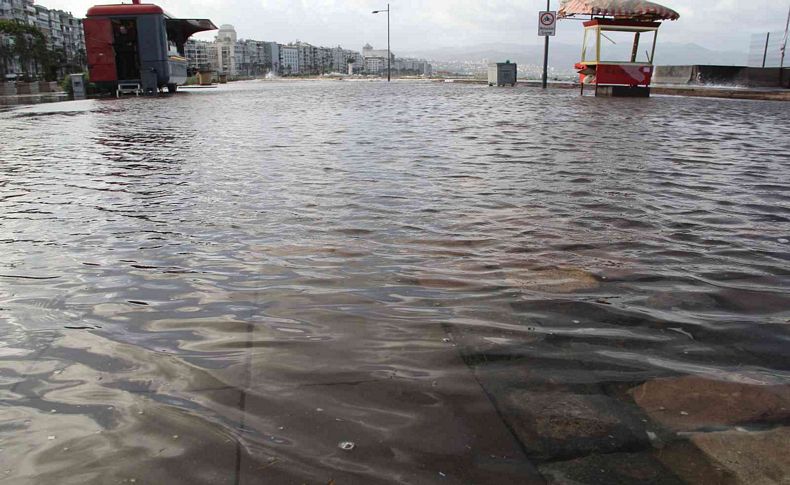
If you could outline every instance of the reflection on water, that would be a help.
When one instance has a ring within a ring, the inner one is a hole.
[[[597,483],[632,483],[690,483],[716,452],[711,439],[735,428],[781,436],[790,410],[790,332],[790,189],[787,184],[790,115],[783,104],[671,98],[643,100],[578,98],[575,93],[439,84],[319,83],[247,83],[169,98],[74,102],[14,109],[0,113],[0,397],[0,476],[12,483],[465,483],[540,483],[545,479]],[[684,447],[692,447],[700,462],[678,466]],[[698,405],[674,409],[692,392]],[[350,452],[337,445],[347,440],[357,445]]]

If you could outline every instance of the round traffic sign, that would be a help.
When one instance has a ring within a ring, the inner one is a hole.
[[[541,14],[540,20],[541,24],[545,26],[550,26],[554,24],[555,22],[555,15],[551,12],[545,12],[542,16]]]

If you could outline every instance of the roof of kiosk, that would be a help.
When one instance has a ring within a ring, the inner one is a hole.
[[[165,13],[162,8],[153,4],[144,4],[136,3],[134,4],[120,4],[96,5],[88,9],[87,13],[87,17],[101,17],[106,16],[129,15],[163,14]]]
[[[98,5],[91,7],[87,13],[86,17],[103,17],[126,16],[151,15],[163,15],[166,19],[169,29],[178,31],[179,34],[184,36],[184,41],[195,33],[217,29],[216,25],[209,19],[178,19],[173,17],[158,6],[153,4],[134,3],[132,4],[120,4]]]
[[[642,0],[563,0],[559,10],[559,17],[569,17],[575,15],[603,16],[647,21],[664,20],[677,20],[680,16],[676,11],[653,2]]]

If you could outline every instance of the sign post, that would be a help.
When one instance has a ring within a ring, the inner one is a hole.
[[[548,71],[549,37],[556,35],[556,28],[557,12],[554,11],[550,11],[550,0],[547,0],[547,10],[539,12],[539,23],[538,36],[545,36],[544,62],[542,80],[542,85],[543,89],[547,89]]]

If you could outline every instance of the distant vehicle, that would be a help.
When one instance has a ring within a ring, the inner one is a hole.
[[[100,90],[118,95],[130,93],[135,94],[155,94],[166,88],[171,93],[175,93],[178,85],[185,83],[187,78],[187,63],[184,50],[185,43],[193,33],[218,29],[209,19],[176,19],[164,12],[162,8],[153,4],[141,4],[139,0],[133,0],[133,4],[99,5],[90,8],[83,22],[90,79]]]

